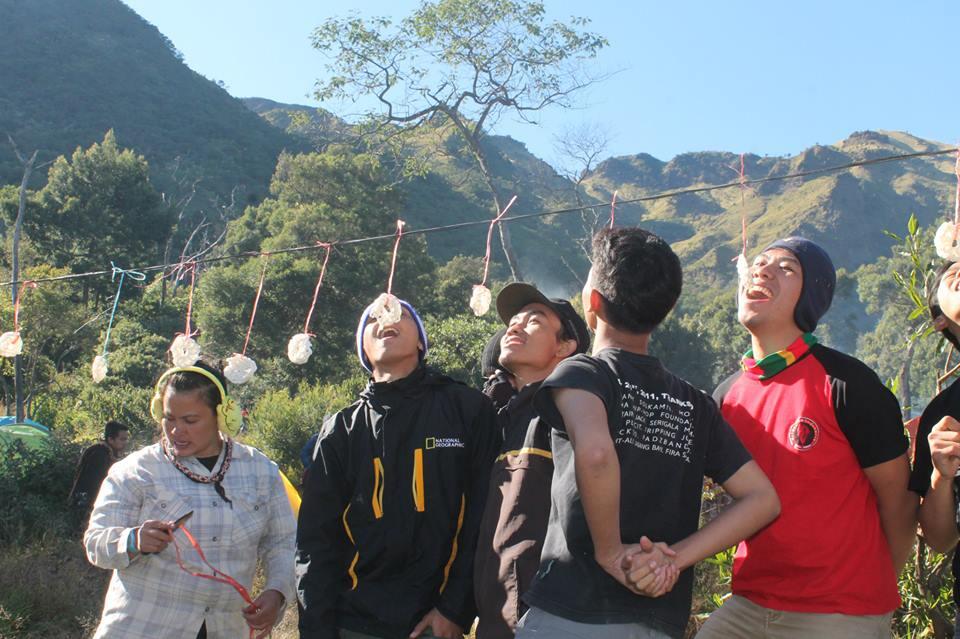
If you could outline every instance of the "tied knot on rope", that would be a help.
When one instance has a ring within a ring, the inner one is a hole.
[[[108,371],[107,357],[111,333],[125,277],[141,282],[146,279],[146,274],[140,271],[129,269],[118,268],[115,263],[111,260],[111,282],[115,281],[119,274],[119,280],[110,315],[101,355],[95,357],[91,367],[91,374],[95,383],[100,383],[105,378]]]
[[[124,278],[127,277],[140,282],[145,281],[146,275],[144,272],[132,269],[124,269],[117,267],[113,261],[111,261],[111,282],[115,281],[118,274],[121,278],[121,285]]]

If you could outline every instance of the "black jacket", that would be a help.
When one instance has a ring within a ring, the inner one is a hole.
[[[517,623],[527,608],[520,599],[532,582],[540,564],[540,557],[550,515],[552,473],[551,428],[537,416],[532,399],[540,386],[539,382],[526,386],[497,412],[503,431],[503,443],[492,470],[485,512],[481,523],[475,566],[474,582],[479,614],[479,622],[476,634],[477,639],[512,639]]]
[[[406,378],[390,383],[369,383],[359,400],[324,424],[304,491],[297,533],[297,582],[300,611],[300,637],[304,639],[336,639],[338,627],[387,638],[405,638],[425,614],[434,608],[467,630],[475,617],[472,575],[476,541],[492,463],[500,444],[495,414],[489,400],[482,394],[422,366]]]
[[[89,447],[84,451],[76,468],[74,482],[67,501],[72,506],[89,510],[93,506],[101,485],[114,461],[111,451],[107,443],[101,441]]]

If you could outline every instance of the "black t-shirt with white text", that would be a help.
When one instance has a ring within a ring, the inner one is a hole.
[[[573,449],[550,389],[567,388],[584,390],[600,398],[606,407],[608,426],[619,458],[621,478],[620,536],[625,544],[638,543],[642,535],[671,545],[698,530],[703,479],[705,475],[722,484],[751,458],[710,397],[666,370],[656,358],[607,347],[594,356],[580,355],[564,360],[544,382],[534,401],[540,416],[551,426],[554,463],[550,519],[537,577],[524,599],[531,605],[561,617],[586,624],[640,623],[682,638],[691,607],[693,569],[684,570],[672,591],[657,599],[634,595],[609,575],[595,561],[592,541],[577,486]]]

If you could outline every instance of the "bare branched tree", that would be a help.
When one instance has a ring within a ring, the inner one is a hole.
[[[571,182],[577,206],[582,207],[587,205],[583,188],[583,183],[596,167],[605,153],[612,135],[602,125],[585,123],[565,129],[561,134],[555,137],[555,151],[559,159],[558,172]],[[580,214],[584,233],[577,244],[589,259],[591,238],[599,226],[602,210],[600,206],[581,210]]]
[[[313,32],[313,46],[329,55],[328,76],[316,84],[317,99],[363,100],[366,105],[359,129],[365,137],[387,145],[423,127],[452,124],[455,132],[463,139],[489,191],[494,210],[501,211],[504,204],[490,165],[490,151],[482,144],[485,134],[506,113],[533,123],[537,113],[552,106],[569,107],[575,94],[601,78],[584,64],[608,44],[602,36],[582,30],[588,23],[585,17],[549,22],[542,3],[523,0],[438,0],[426,2],[396,26],[388,18],[331,18]],[[521,273],[511,245],[508,225],[499,225],[501,243],[514,279],[521,279]],[[430,154],[422,149],[408,159],[423,161]]]

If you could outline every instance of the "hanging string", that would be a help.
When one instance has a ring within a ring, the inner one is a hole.
[[[958,238],[958,225],[960,225],[960,147],[957,150],[957,157],[955,163],[955,173],[957,180],[955,191],[955,204],[952,239],[951,244],[954,248],[957,244]]]
[[[609,226],[610,230],[614,228],[615,220],[615,210],[616,202],[618,194],[618,190],[615,190],[613,196],[612,196],[610,217]]]
[[[195,287],[195,283],[197,266],[197,262],[188,262],[190,263],[178,265],[180,272],[177,279],[183,279],[189,270],[190,276],[190,287],[188,297],[188,303],[186,311],[186,317],[185,330],[182,334],[187,338],[190,338],[198,333],[191,330],[191,326],[192,306]]]
[[[745,166],[744,153],[740,153],[740,159],[739,180],[741,195],[741,216],[742,254],[746,256],[747,249],[747,237],[746,230],[747,226],[745,206],[745,194],[747,187],[745,171]]]
[[[265,275],[267,269],[268,263],[267,259],[265,259],[261,272],[257,291],[255,297],[245,340],[241,355],[245,355],[249,343],[256,314],[264,283]],[[270,253],[265,253],[265,258],[269,258]]]
[[[514,195],[503,210],[490,222],[486,239],[486,248],[484,260],[484,268],[481,286],[485,286],[488,277],[489,265],[491,257],[492,243],[492,235],[494,228],[501,220],[517,199],[518,195]]]
[[[955,206],[954,225],[960,225],[960,148],[957,149],[957,158],[955,164],[955,174],[957,178],[957,181],[955,193]]]
[[[332,244],[321,242],[317,242],[318,246],[324,247],[326,251],[317,283],[314,292],[312,302],[305,320],[303,333],[313,336],[309,331],[309,327],[314,310],[318,299],[318,295],[322,285],[325,273],[331,252]]]
[[[20,330],[19,315],[22,298],[27,288],[33,289],[37,289],[37,282],[30,280],[26,280],[21,286],[14,304],[14,332],[18,334]]]
[[[123,284],[125,277],[129,275],[132,280],[143,282],[147,277],[144,273],[134,270],[127,270],[119,268],[111,261],[112,274],[111,279],[112,283],[119,273],[120,278],[109,320],[102,353],[105,357],[107,355],[109,342],[112,328]]]
[[[397,223],[396,238],[394,244],[391,262],[391,266],[388,279],[387,294],[392,294],[392,285],[395,269],[398,246],[403,233],[403,228],[406,223],[398,218]]]

